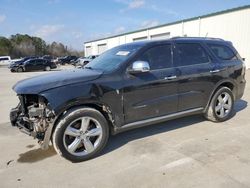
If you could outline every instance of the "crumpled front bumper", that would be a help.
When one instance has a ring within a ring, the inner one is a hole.
[[[16,126],[17,120],[20,114],[20,108],[18,107],[14,108],[12,108],[10,112],[10,121],[12,126]]]

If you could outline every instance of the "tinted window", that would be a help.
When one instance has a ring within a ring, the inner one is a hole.
[[[208,45],[215,55],[219,58],[223,60],[232,60],[237,59],[236,54],[228,47],[223,45],[213,44],[208,44]]]
[[[0,58],[0,61],[9,60],[9,58],[5,57],[7,58]]]
[[[37,61],[36,59],[36,64],[42,64],[46,62],[45,60],[39,59]]]
[[[209,59],[205,51],[201,45],[200,44],[190,43],[178,43],[180,44],[176,44],[176,61],[178,66],[184,66],[197,64],[208,63],[209,61]]]
[[[34,65],[35,64],[35,60],[29,60],[28,62],[27,60],[25,64]]]
[[[168,68],[172,66],[171,46],[170,44],[169,44],[165,45],[163,45],[154,47],[149,49],[145,52],[143,54],[138,60],[146,61],[149,63],[151,71],[152,70],[160,69],[167,68]]]

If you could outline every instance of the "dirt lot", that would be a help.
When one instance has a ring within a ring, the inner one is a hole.
[[[11,89],[12,85],[18,81],[39,74],[46,74],[46,72],[20,73],[10,73],[7,68],[0,68],[0,129],[0,187],[85,187],[127,187],[181,187],[195,187],[199,188],[209,187],[213,188],[218,187],[222,187],[229,188],[250,187],[250,111],[247,101],[250,101],[250,87],[248,84],[243,99],[237,102],[235,106],[236,115],[227,122],[217,124],[207,121],[201,116],[196,116],[188,117],[123,133],[110,138],[108,145],[101,156],[89,161],[76,164],[67,161],[57,155],[52,147],[46,151],[41,150],[35,140],[21,133],[15,128],[11,127],[8,118],[9,109],[17,104],[17,99],[14,92]],[[250,72],[248,71],[247,79],[250,83]]]

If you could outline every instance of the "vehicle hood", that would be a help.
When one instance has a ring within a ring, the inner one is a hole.
[[[50,73],[23,80],[18,82],[13,86],[13,90],[18,94],[38,94],[43,91],[71,84],[75,84],[76,83],[90,81],[98,78],[102,75],[102,71],[97,70],[83,69],[74,69],[76,70],[58,71],[60,72]]]
[[[19,65],[25,62],[21,60],[18,61],[13,62],[9,65],[14,66]]]

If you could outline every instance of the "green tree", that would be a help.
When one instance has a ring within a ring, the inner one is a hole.
[[[75,50],[71,49],[68,49],[67,46],[66,46],[61,43],[54,42],[50,44],[46,44],[46,43],[42,38],[30,36],[26,34],[17,34],[15,35],[11,35],[9,39],[4,37],[0,37],[0,54],[1,56],[8,55],[12,57],[13,58],[18,58],[28,56],[36,56],[51,55],[55,57],[69,55],[78,55],[78,56],[84,52],[79,52]]]
[[[10,51],[12,50],[12,45],[8,38],[2,37],[0,35],[0,56],[3,56],[10,55]]]

